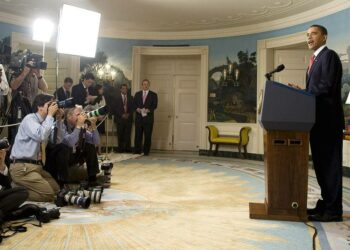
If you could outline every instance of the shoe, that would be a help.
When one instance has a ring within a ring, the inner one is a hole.
[[[316,207],[311,209],[307,209],[307,215],[311,215],[322,214],[324,213],[325,207],[323,200],[318,200],[316,204]]]
[[[320,213],[313,215],[309,215],[308,218],[309,221],[328,222],[339,222],[343,221],[342,215],[332,215],[326,212],[322,214]]]

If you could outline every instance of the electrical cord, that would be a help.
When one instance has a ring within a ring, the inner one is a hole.
[[[313,229],[314,229],[314,232],[312,240],[313,241],[312,244],[313,248],[311,249],[316,250],[316,239],[318,232],[316,228],[317,227],[315,227],[311,225],[306,222],[304,222],[304,224]]]

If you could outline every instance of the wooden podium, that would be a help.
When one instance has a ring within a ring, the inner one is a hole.
[[[307,217],[306,213],[307,199],[309,144],[309,131],[314,123],[315,117],[315,98],[306,92],[292,88],[277,82],[267,81],[265,88],[261,111],[259,115],[259,121],[264,129],[264,151],[265,173],[265,199],[264,203],[249,203],[250,218],[255,219],[287,220],[290,221],[306,221]]]

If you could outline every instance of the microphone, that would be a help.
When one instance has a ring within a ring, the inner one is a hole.
[[[265,74],[265,76],[269,81],[271,77],[274,73],[279,72],[285,69],[285,68],[284,64],[280,64],[282,65],[277,66],[277,68],[272,71]]]

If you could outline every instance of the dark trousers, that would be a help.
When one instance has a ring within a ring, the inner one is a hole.
[[[117,126],[118,146],[118,151],[121,152],[130,152],[131,150],[131,135],[132,121],[130,120],[119,118],[116,122]]]
[[[343,211],[342,206],[342,147],[343,141],[342,136],[342,130],[338,129],[334,131],[325,131],[317,128],[313,128],[310,133],[310,142],[313,162],[318,183],[320,187],[322,199],[321,203],[323,203],[326,212],[332,215],[342,215]]]
[[[82,164],[86,161],[87,172],[89,179],[94,179],[99,171],[98,159],[95,145],[89,143],[85,143],[83,150],[77,149],[74,154],[72,149],[66,145],[62,144],[58,144],[54,146],[48,146],[46,149],[46,157],[45,170],[49,172],[59,183],[65,183],[69,181],[68,176],[68,168],[73,165],[78,164]]]
[[[149,154],[151,146],[151,142],[153,127],[153,122],[146,121],[140,120],[142,121],[136,121],[135,124],[135,139],[134,144],[135,150],[134,148],[135,153],[142,153],[141,148],[143,136],[144,136],[143,153],[147,155]]]
[[[11,189],[1,190],[0,193],[0,220],[2,219],[6,219],[6,217],[8,217],[12,211],[16,210],[22,203],[26,201],[29,195],[27,190],[23,187],[16,187]]]

